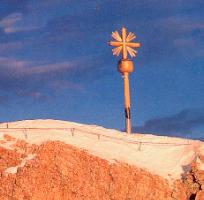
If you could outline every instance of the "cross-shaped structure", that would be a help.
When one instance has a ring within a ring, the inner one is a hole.
[[[122,59],[127,59],[128,57],[128,53],[129,53],[131,57],[135,57],[137,52],[137,51],[132,48],[138,48],[140,47],[140,43],[132,42],[131,41],[137,37],[131,32],[130,31],[126,37],[126,28],[123,27],[121,31],[121,37],[118,32],[119,31],[112,32],[112,37],[117,41],[110,41],[109,44],[110,46],[114,46],[117,47],[113,49],[113,55],[119,56],[122,50]]]
[[[118,63],[118,70],[123,74],[124,84],[124,97],[126,125],[126,131],[127,133],[131,133],[130,104],[130,99],[129,80],[129,73],[133,71],[134,68],[133,63],[129,58],[128,60],[128,53],[129,53],[131,57],[135,57],[137,52],[134,48],[136,48],[140,47],[140,43],[132,42],[131,41],[137,37],[131,32],[129,32],[127,36],[126,32],[126,28],[123,27],[121,31],[121,37],[118,32],[119,31],[112,32],[112,36],[115,41],[111,41],[107,43],[111,46],[112,46],[116,47],[112,49],[113,55],[119,56],[122,50],[122,58]]]

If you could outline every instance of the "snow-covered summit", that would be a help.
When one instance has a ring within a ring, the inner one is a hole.
[[[154,174],[159,175],[170,180],[180,179],[181,176],[188,167],[197,157],[200,153],[204,155],[204,142],[190,140],[179,138],[175,138],[145,134],[133,134],[129,135],[123,132],[111,129],[107,129],[96,125],[84,125],[82,124],[64,121],[47,119],[49,120],[27,120],[0,124],[0,140],[4,140],[4,135],[7,134],[17,139],[24,140],[28,143],[38,145],[47,141],[60,141],[64,143],[72,145],[79,148],[87,150],[91,154],[101,157],[111,162],[120,161],[145,169]],[[0,145],[10,149],[12,142],[8,143],[0,143]]]

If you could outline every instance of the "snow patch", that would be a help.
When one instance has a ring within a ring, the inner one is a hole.
[[[12,146],[17,142],[15,141],[4,141],[4,143],[0,143],[0,147],[2,147],[9,150],[14,150],[14,148]]]
[[[5,173],[16,174],[18,169],[18,168],[23,167],[25,166],[27,161],[34,159],[36,156],[36,154],[28,154],[27,157],[23,158],[20,164],[14,167],[10,167],[8,168],[4,171]]]
[[[200,158],[197,158],[196,162],[198,165],[199,170],[203,170],[204,172],[204,164],[201,160]]]

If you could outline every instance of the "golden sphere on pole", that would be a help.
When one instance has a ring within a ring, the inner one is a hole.
[[[123,74],[125,73],[129,73],[133,72],[134,68],[134,66],[132,60],[126,59],[121,59],[118,63],[118,71]]]

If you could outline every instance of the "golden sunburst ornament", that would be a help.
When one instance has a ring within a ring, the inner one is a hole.
[[[121,31],[121,35],[116,31],[112,32],[112,38],[116,40],[108,42],[110,46],[114,46],[115,48],[112,49],[113,55],[118,56],[119,56],[122,51],[122,59],[127,59],[128,57],[128,52],[131,57],[135,57],[137,53],[137,51],[133,48],[138,48],[140,47],[140,43],[132,42],[130,42],[136,38],[135,33],[129,32],[127,36],[126,32],[126,28],[123,27]]]

